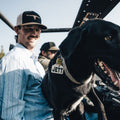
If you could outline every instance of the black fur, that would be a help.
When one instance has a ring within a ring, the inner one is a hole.
[[[105,79],[103,79],[95,68],[95,63],[97,59],[101,60],[103,61],[113,69],[119,71],[120,73],[120,63],[119,65],[120,59],[120,27],[110,22],[105,21],[101,20],[89,20],[81,26],[74,29],[70,31],[70,32],[64,41],[59,46],[60,50],[56,55],[51,61],[49,65],[48,71],[45,76],[42,83],[42,90],[45,97],[51,106],[54,110],[53,113],[55,120],[63,120],[65,115],[69,114],[70,119],[74,120],[79,118],[84,119],[84,107],[81,102],[76,109],[78,109],[79,113],[77,114],[78,118],[73,118],[72,114],[74,114],[74,110],[72,111],[70,110],[73,103],[74,103],[80,98],[85,95],[87,95],[90,91],[93,84],[93,82],[92,77],[90,82],[86,83],[85,84],[86,81],[89,77],[94,75],[94,73],[98,74],[102,79],[103,83],[104,82],[108,81]],[[65,72],[62,68],[57,67],[58,63],[57,60],[62,60],[61,67],[62,65],[65,70],[64,60],[67,67],[67,69],[71,75],[79,84],[73,82],[67,77]],[[55,72],[51,72],[54,67],[56,70],[56,74]],[[63,70],[63,74],[62,75],[62,70]],[[54,66],[55,64],[56,68]]]

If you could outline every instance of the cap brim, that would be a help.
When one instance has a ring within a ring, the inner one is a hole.
[[[14,26],[16,27],[18,26],[31,25],[39,25],[41,29],[46,29],[48,28],[44,25],[39,23],[31,22],[30,23],[26,23]]]
[[[52,51],[53,50],[57,51],[60,50],[56,47],[50,47],[52,48],[48,49]]]

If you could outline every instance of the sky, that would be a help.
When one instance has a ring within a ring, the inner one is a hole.
[[[47,29],[54,28],[71,28],[73,25],[79,9],[81,4],[82,0],[0,0],[0,12],[9,20],[11,24],[16,25],[16,20],[18,15],[24,11],[31,10],[32,10],[36,12],[40,15],[42,20],[42,24],[46,25],[49,28]],[[2,44],[5,53],[7,53],[9,50],[9,45],[11,44],[15,44],[15,41],[14,36],[17,34],[1,20],[0,21],[0,48]],[[41,33],[40,39],[38,44],[35,49],[36,56],[37,55],[39,54],[41,45],[46,42],[51,41],[55,42],[56,46],[58,47],[60,44],[66,37],[68,33],[69,32],[57,32],[53,33]],[[110,21],[116,24],[120,25],[120,3],[118,3],[118,4],[104,19],[108,21]],[[1,47],[0,49],[1,51]]]

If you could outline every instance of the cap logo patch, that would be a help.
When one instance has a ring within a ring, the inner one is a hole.
[[[27,15],[25,16],[30,16],[34,18],[35,21],[37,17],[39,20],[40,18],[41,17],[34,15]]]

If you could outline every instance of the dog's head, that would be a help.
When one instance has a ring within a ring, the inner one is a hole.
[[[120,27],[117,25],[107,21],[101,20],[89,20],[81,26],[74,29],[70,31],[70,32],[66,38],[59,47],[60,49],[60,51],[64,59],[66,60],[71,57],[74,57],[82,66],[83,67],[81,67],[85,73],[85,70],[89,69],[89,72],[94,72],[98,74],[100,76],[104,83],[105,83],[115,89],[117,88],[120,89],[120,78],[119,74],[120,70]],[[84,70],[84,68],[83,66],[86,66]]]

